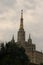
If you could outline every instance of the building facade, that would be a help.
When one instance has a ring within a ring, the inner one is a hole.
[[[23,24],[23,10],[21,10],[21,14],[20,23],[20,27],[18,32],[17,41],[16,43],[19,44],[19,45],[24,47],[26,51],[26,55],[27,54],[29,58],[31,63],[36,63],[34,64],[38,63],[37,64],[43,63],[43,53],[38,51],[36,51],[36,45],[32,43],[31,35],[29,33],[29,37],[28,41],[25,41],[25,32]]]

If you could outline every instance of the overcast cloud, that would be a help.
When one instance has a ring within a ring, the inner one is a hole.
[[[3,41],[8,41],[12,39],[13,33],[16,41],[17,41],[17,32],[19,28],[20,20],[20,13],[22,8],[24,11],[24,28],[26,32],[26,40],[28,40],[29,34],[30,32],[31,36],[32,40],[33,38],[33,43],[36,44],[37,49],[41,51],[42,49],[43,51],[43,0],[0,0],[0,40]]]

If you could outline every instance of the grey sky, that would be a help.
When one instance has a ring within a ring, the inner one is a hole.
[[[3,41],[7,41],[11,40],[11,39],[14,33],[15,40],[17,41],[17,32],[19,28],[20,20],[20,12],[22,8],[24,11],[24,28],[26,32],[26,40],[28,40],[29,34],[30,32],[31,34],[31,36],[33,40],[33,43],[36,44],[38,50],[43,50],[43,0],[0,0],[0,40]]]

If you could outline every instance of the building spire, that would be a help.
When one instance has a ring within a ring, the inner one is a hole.
[[[31,39],[31,35],[29,33],[29,39]]]
[[[17,41],[22,43],[23,42],[25,41],[25,33],[23,25],[23,10],[21,10],[21,14],[20,23],[20,27],[18,32],[18,36]]]
[[[21,14],[20,25],[20,29],[23,29],[23,10],[21,10]]]
[[[31,35],[29,33],[29,39],[28,40],[29,44],[33,44],[32,43]]]
[[[21,10],[21,18],[23,18],[23,10]]]
[[[13,34],[11,42],[14,43],[15,42],[14,37],[14,36]]]

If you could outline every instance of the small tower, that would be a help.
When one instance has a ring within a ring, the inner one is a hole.
[[[34,46],[36,45],[32,43],[31,35],[29,34],[28,44],[29,46],[29,51],[35,51],[36,47]]]
[[[33,44],[32,43],[31,35],[29,33],[29,39],[28,40],[29,44]]]
[[[20,42],[24,42],[25,40],[25,33],[23,25],[23,10],[21,10],[21,14],[20,23],[20,27],[18,33],[18,37],[17,41]]]

